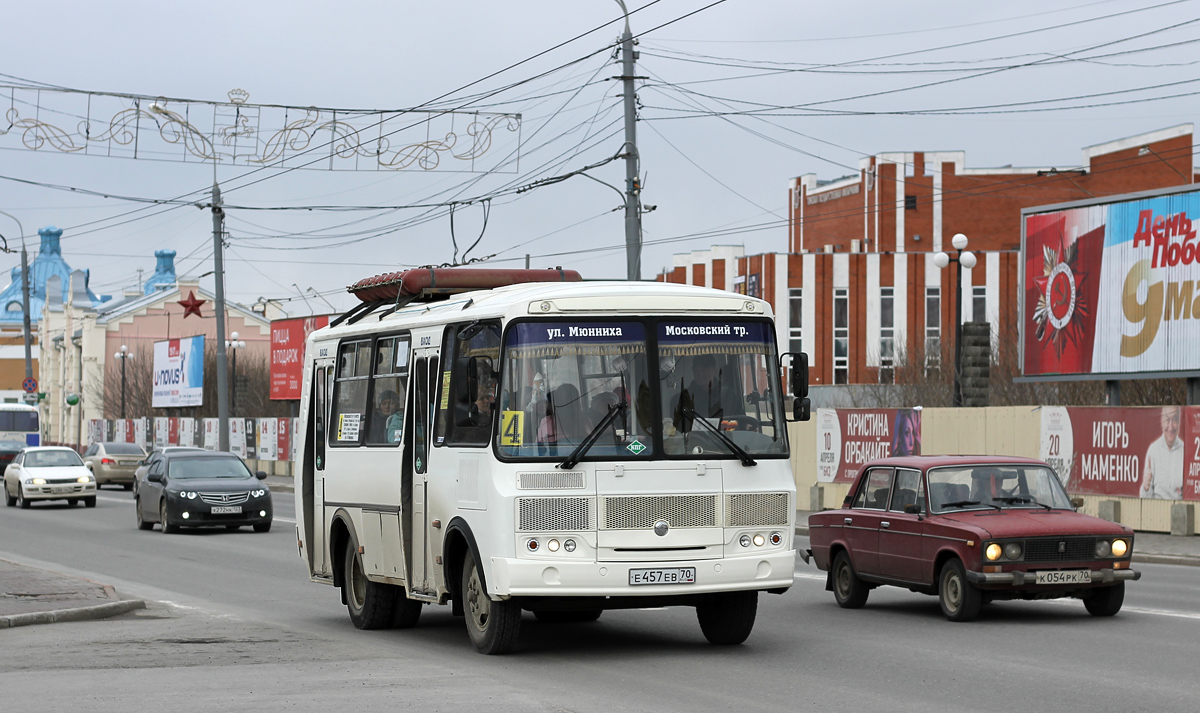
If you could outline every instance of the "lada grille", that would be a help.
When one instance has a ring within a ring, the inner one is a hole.
[[[518,522],[518,530],[522,532],[538,532],[555,531],[578,532],[594,529],[592,513],[592,498],[578,497],[560,497],[556,498],[517,498]]]
[[[526,472],[519,474],[518,488],[523,489],[583,489],[585,485],[584,473],[578,472]]]
[[[681,496],[622,496],[601,498],[603,528],[611,530],[638,529],[650,529],[660,520],[665,521],[673,528],[690,528],[713,527],[717,525],[717,495],[685,495]]]
[[[726,496],[726,508],[725,513],[726,527],[742,527],[786,525],[788,521],[789,499],[788,493],[755,493],[751,494],[730,494]]]
[[[1025,541],[1025,548],[1024,559],[1028,562],[1078,561],[1095,559],[1095,548],[1096,538],[1092,536],[1060,536],[1056,537],[1048,537],[1030,538]]]
[[[245,503],[249,498],[249,491],[226,493],[206,493],[202,492],[198,494],[202,501],[211,505],[232,505]]]

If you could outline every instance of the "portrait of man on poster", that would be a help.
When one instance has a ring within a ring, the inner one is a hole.
[[[1184,447],[1179,435],[1182,414],[1180,406],[1169,406],[1162,408],[1160,416],[1161,436],[1149,445],[1143,465],[1141,497],[1147,498],[1180,500],[1182,496],[1184,461]]]

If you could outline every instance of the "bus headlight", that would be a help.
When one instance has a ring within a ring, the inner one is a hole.
[[[548,550],[552,552],[556,552],[560,549],[560,545],[559,541],[555,539],[551,539],[547,544]]]
[[[754,545],[760,547],[764,545],[767,539],[760,533],[758,533],[753,536],[753,541]]]
[[[747,534],[742,534],[739,539],[739,544],[743,547],[747,547],[747,548],[751,546],[751,537]]]
[[[572,539],[567,539],[563,544],[564,550],[569,553],[575,551],[576,547],[576,542]]]

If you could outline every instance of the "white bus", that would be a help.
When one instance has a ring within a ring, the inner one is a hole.
[[[545,621],[593,621],[606,609],[683,605],[696,607],[702,633],[714,644],[740,644],[752,632],[759,592],[782,593],[793,584],[795,487],[789,460],[786,420],[807,419],[807,358],[794,354],[792,395],[783,392],[770,306],[762,300],[704,288],[658,283],[582,282],[575,271],[423,269],[366,279],[350,288],[364,303],[307,338],[296,477],[298,547],[313,581],[338,586],[354,626],[365,629],[414,627],[424,604],[448,604],[465,619],[472,644],[483,654],[505,653],[516,644],[523,610]]]

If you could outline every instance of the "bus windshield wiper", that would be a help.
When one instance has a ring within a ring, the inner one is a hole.
[[[700,423],[712,433],[737,456],[744,466],[757,466],[756,461],[744,450],[734,442],[731,438],[718,428],[714,426],[705,419],[698,416],[692,408],[684,407],[682,410],[683,414],[692,420],[693,426],[693,431],[695,423]]]
[[[1054,509],[1049,505],[1030,497],[1018,496],[1006,496],[1004,497],[994,497],[992,500],[996,502],[1000,502],[1006,504],[1034,504],[1042,507],[1048,510]]]
[[[624,411],[629,405],[623,401],[615,405],[609,407],[609,411],[601,421],[587,434],[583,440],[557,467],[565,469],[572,469],[595,443],[616,417],[620,413]]]

